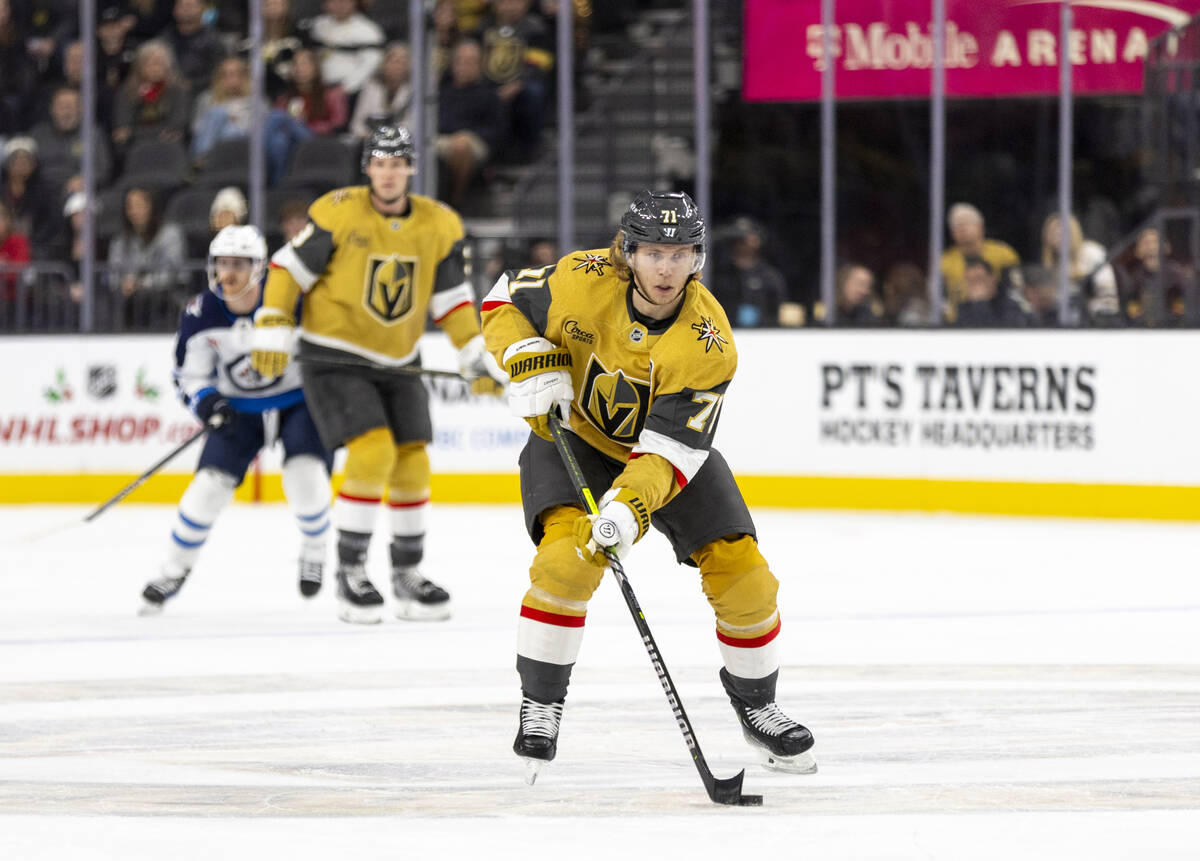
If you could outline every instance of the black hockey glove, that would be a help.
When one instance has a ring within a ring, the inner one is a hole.
[[[236,412],[229,400],[215,392],[206,396],[196,405],[195,412],[199,419],[210,429],[228,428],[234,424],[236,417]]]

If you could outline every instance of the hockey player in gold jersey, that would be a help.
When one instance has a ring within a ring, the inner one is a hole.
[[[537,547],[518,623],[517,667],[523,690],[515,752],[537,766],[554,758],[565,696],[582,637],[588,601],[602,578],[607,547],[622,557],[652,524],[669,538],[678,562],[699,567],[701,585],[716,615],[716,637],[725,663],[719,674],[747,738],[769,766],[799,772],[816,770],[811,732],[781,712],[775,701],[780,620],[776,604],[777,581],[758,549],[753,523],[730,469],[712,443],[728,386],[737,367],[736,351],[722,307],[696,278],[704,264],[705,222],[687,194],[642,192],[631,204],[609,249],[575,252],[546,267],[504,273],[483,302],[483,329],[488,349],[509,372],[509,407],[529,422],[533,432],[519,458],[525,526]],[[550,437],[547,415],[554,409],[571,432],[565,435],[590,487],[607,489],[594,516],[586,514]]]
[[[419,342],[428,313],[458,347],[461,373],[475,380],[475,391],[497,390],[504,375],[485,350],[471,287],[464,274],[462,221],[454,211],[435,200],[408,192],[415,152],[408,130],[386,125],[378,128],[364,147],[363,168],[370,184],[334,190],[311,204],[307,226],[273,256],[262,308],[256,314],[254,366],[261,374],[276,377],[288,363],[296,328],[305,396],[323,442],[331,449],[346,446],[345,478],[332,510],[338,530],[338,591],[341,618],[353,622],[380,622],[383,600],[366,573],[365,561],[381,503],[385,501],[392,539],[390,549],[396,616],[408,619],[446,619],[451,611],[448,592],[420,575],[431,470],[425,445],[432,439],[427,393],[415,369],[420,368]],[[303,293],[301,319],[296,321],[288,311]]]

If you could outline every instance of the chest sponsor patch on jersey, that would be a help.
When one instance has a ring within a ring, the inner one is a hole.
[[[628,376],[621,368],[611,372],[593,354],[588,362],[580,401],[587,419],[607,436],[617,442],[628,444],[634,442],[640,434],[648,412],[651,391],[649,382]]]
[[[397,323],[413,310],[416,282],[417,257],[394,255],[371,255],[367,261],[364,288],[364,306],[384,324]]]

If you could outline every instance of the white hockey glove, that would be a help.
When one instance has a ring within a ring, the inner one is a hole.
[[[565,347],[556,347],[545,338],[533,337],[514,343],[504,352],[503,363],[509,377],[508,402],[512,414],[526,419],[535,433],[544,439],[551,440],[548,415],[552,408],[557,408],[560,419],[564,426],[569,425],[571,403],[574,397],[570,372],[571,356]]]
[[[609,550],[615,554],[619,560],[623,559],[633,544],[645,534],[650,522],[650,515],[643,501],[628,488],[611,488],[600,500],[598,515],[581,515],[573,525],[573,535],[583,558],[603,568],[607,563],[604,551]]]
[[[459,372],[466,378],[471,381],[473,393],[499,396],[503,392],[507,377],[486,348],[483,334],[472,337],[459,351],[458,356]]]

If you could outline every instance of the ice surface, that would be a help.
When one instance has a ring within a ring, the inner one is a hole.
[[[745,791],[765,795],[764,807],[728,809],[709,804],[615,584],[607,579],[593,601],[564,719],[558,757],[530,788],[511,749],[519,698],[513,663],[516,614],[531,553],[516,507],[439,506],[433,510],[425,572],[453,592],[456,613],[450,622],[351,626],[337,621],[332,588],[305,602],[296,589],[294,528],[283,506],[234,506],[219,522],[189,583],[159,618],[137,617],[140,588],[155,574],[174,512],[168,507],[120,505],[92,523],[29,543],[21,536],[82,517],[84,507],[0,507],[0,859],[419,858],[679,858],[947,859],[1200,858],[1200,593],[1194,525],[756,511],[762,547],[781,581],[783,667],[779,702],[816,734],[820,773],[808,777],[767,772],[753,763],[716,677],[719,655],[695,571],[675,566],[664,542],[653,534],[626,561],[630,577],[713,770],[721,778],[747,767]],[[384,543],[372,549],[377,586],[386,585]]]

